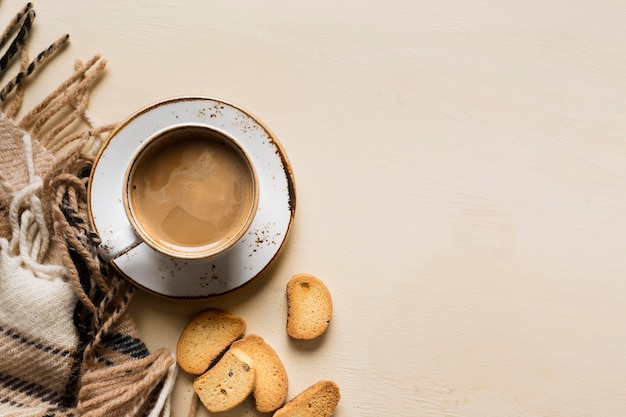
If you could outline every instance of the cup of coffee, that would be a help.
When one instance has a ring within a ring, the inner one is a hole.
[[[176,258],[188,260],[207,259],[224,253],[246,233],[255,216],[259,197],[257,175],[250,158],[240,144],[232,137],[218,129],[201,124],[182,124],[169,127],[154,134],[145,141],[135,154],[126,172],[123,197],[126,214],[135,233],[146,243],[158,252]]]

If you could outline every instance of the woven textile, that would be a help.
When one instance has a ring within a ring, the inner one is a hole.
[[[0,39],[0,78],[12,70],[15,74],[0,91],[0,281],[0,416],[169,416],[169,399],[176,372],[175,358],[168,350],[160,349],[151,353],[140,339],[126,309],[135,289],[97,257],[98,236],[91,230],[87,216],[86,194],[93,153],[99,146],[100,136],[115,126],[95,126],[85,112],[92,83],[104,69],[105,63],[98,55],[85,62],[76,61],[71,75],[37,105],[18,119],[28,78],[35,74],[39,76],[43,62],[61,48],[69,36],[63,36],[30,61],[26,46],[35,15],[32,4],[27,4],[8,24]]]

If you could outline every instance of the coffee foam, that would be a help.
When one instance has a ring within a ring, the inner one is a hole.
[[[223,245],[235,237],[250,217],[255,195],[254,176],[242,152],[230,143],[229,139],[208,128],[186,127],[167,132],[142,153],[131,173],[129,199],[136,222],[146,235],[159,246],[185,252],[195,248],[206,250]]]

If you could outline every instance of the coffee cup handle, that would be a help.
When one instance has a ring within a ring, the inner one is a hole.
[[[127,224],[118,230],[107,233],[105,241],[107,242],[102,244],[97,248],[103,260],[110,261],[127,252],[134,247],[135,247],[143,242],[134,231],[131,225]]]

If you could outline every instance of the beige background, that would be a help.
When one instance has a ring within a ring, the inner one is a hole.
[[[317,1],[106,1],[48,0],[34,3],[38,14],[30,50],[33,54],[67,30],[73,43],[46,67],[46,74],[32,83],[25,108],[70,74],[73,59],[101,53],[110,65],[93,94],[89,111],[101,123],[121,120],[139,108],[163,98],[187,94],[212,96],[236,103],[254,113],[270,127],[286,149],[296,176],[298,203],[295,223],[282,256],[267,274],[237,294],[206,302],[171,302],[141,292],[130,307],[149,348],[174,347],[179,333],[192,314],[208,306],[224,307],[246,318],[249,332],[261,334],[279,352],[290,374],[290,397],[320,379],[335,379],[344,395],[335,416],[619,416],[626,408],[626,2],[604,0],[500,1],[405,0]],[[285,335],[285,282],[295,272],[311,272],[324,279],[334,296],[335,314],[328,333],[316,343],[294,343]],[[173,398],[176,417],[187,415],[191,379],[181,372]],[[11,0],[0,5],[0,18],[5,23],[23,3]],[[256,416],[249,402],[226,416]]]

